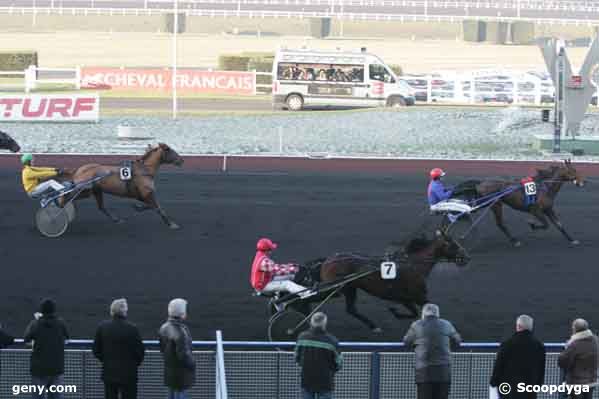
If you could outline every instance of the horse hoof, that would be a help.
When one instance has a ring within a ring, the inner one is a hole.
[[[383,330],[379,327],[375,327],[377,328],[372,329],[372,332],[376,334],[379,334],[383,332]]]
[[[513,244],[514,247],[517,248],[521,247],[522,245],[523,244],[519,241],[514,241]]]
[[[572,242],[571,240],[571,245],[576,246],[580,245],[580,241],[578,240],[573,240]]]
[[[180,229],[180,226],[179,225],[175,223],[171,223],[170,225],[169,223],[169,228],[172,230],[176,230]]]

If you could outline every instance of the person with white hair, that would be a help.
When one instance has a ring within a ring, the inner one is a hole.
[[[342,356],[339,351],[337,338],[327,332],[327,316],[321,312],[317,312],[311,317],[309,330],[302,333],[298,338],[295,351],[295,357],[296,361],[301,368],[302,399],[331,399],[334,389],[334,381],[335,373],[341,369],[342,365]]]
[[[177,298],[170,301],[168,305],[168,319],[161,327],[159,331],[160,349],[163,355],[164,361],[164,382],[168,389],[168,399],[189,399],[188,391],[193,385],[195,381],[195,361],[192,354],[192,338],[189,330],[185,323],[187,316],[187,301],[181,298]]]
[[[127,320],[128,312],[128,304],[125,298],[113,300],[110,306],[110,313],[111,319],[104,321],[98,326],[92,348],[94,356],[102,363],[102,378],[105,388],[105,399],[137,399],[138,370],[144,358],[145,350],[138,328]]]
[[[404,343],[407,348],[413,348],[416,354],[415,365],[415,381],[417,385],[417,399],[447,399],[449,395],[451,379],[451,344],[458,346],[461,342],[461,337],[453,325],[448,321],[440,318],[439,306],[430,303],[423,306],[421,320],[412,323],[404,338]]]
[[[558,362],[559,367],[564,371],[566,383],[573,385],[583,385],[596,384],[597,380],[598,360],[598,343],[597,338],[589,328],[589,323],[585,320],[580,318],[572,321],[572,334],[566,345],[565,350],[559,355]],[[569,399],[591,399],[593,395],[593,387],[589,387],[589,392],[581,392],[577,396],[574,392]]]
[[[533,318],[527,315],[522,315],[517,318],[516,325],[516,333],[510,338],[502,343],[496,357],[490,382],[491,388],[497,388],[504,384],[509,384],[511,390],[507,395],[503,394],[500,397],[513,399],[518,398],[535,399],[538,395],[533,392],[518,392],[517,388],[518,384],[523,383],[529,385],[541,385],[544,383],[545,371],[545,363],[546,353],[544,345],[534,336],[533,332],[534,322]]]

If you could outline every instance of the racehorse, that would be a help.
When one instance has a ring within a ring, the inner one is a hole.
[[[177,152],[165,144],[160,143],[153,147],[149,146],[144,155],[131,163],[131,173],[130,180],[122,180],[120,174],[121,167],[96,164],[87,164],[78,168],[73,172],[64,173],[63,178],[74,182],[75,184],[86,181],[96,176],[107,175],[106,177],[93,184],[92,187],[79,195],[77,199],[94,196],[99,210],[116,223],[122,223],[121,219],[111,214],[104,206],[103,194],[107,193],[116,196],[136,199],[144,204],[136,207],[137,211],[150,210],[155,210],[166,224],[172,229],[179,229],[178,225],[172,221],[160,205],[157,199],[154,179],[162,164],[173,164],[180,167],[184,162]]]
[[[19,152],[21,148],[17,142],[11,137],[7,133],[0,131],[0,149],[5,149],[9,150],[14,153]]]
[[[366,325],[375,333],[383,331],[376,324],[363,314],[359,313],[356,306],[358,289],[362,290],[373,296],[402,305],[409,310],[411,314],[402,314],[394,307],[387,308],[397,319],[417,318],[419,314],[419,308],[428,302],[427,291],[427,279],[437,263],[444,260],[454,263],[461,267],[466,265],[469,260],[465,250],[454,240],[437,229],[434,239],[427,239],[425,236],[413,239],[404,247],[398,244],[394,244],[388,249],[386,257],[374,257],[352,254],[337,254],[326,259],[312,262],[317,269],[321,285],[341,280],[345,277],[372,270],[373,272],[361,278],[351,281],[342,287],[340,292],[345,297],[346,311]],[[379,270],[380,264],[385,261],[392,261],[398,265],[398,277],[394,279],[383,279]],[[314,302],[322,299],[322,294],[315,297],[307,298],[309,302]]]
[[[579,241],[572,238],[563,226],[554,210],[556,197],[564,183],[572,182],[579,187],[584,187],[584,178],[572,165],[570,160],[566,160],[560,165],[552,165],[546,169],[538,169],[536,175],[532,177],[537,187],[537,195],[536,202],[530,205],[526,204],[526,196],[523,189],[516,189],[498,199],[491,207],[495,217],[496,224],[514,246],[520,246],[521,242],[513,236],[504,223],[503,218],[503,208],[504,204],[515,210],[531,214],[537,220],[530,220],[529,224],[532,230],[547,230],[550,222],[557,228],[572,245],[578,245]],[[462,183],[461,191],[467,196],[470,194],[476,199],[520,185],[520,182],[501,180],[490,180],[480,181],[473,180]]]

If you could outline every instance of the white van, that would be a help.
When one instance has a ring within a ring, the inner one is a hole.
[[[415,91],[403,80],[399,79],[391,69],[378,57],[363,50],[359,52],[298,50],[282,49],[276,53],[273,65],[273,106],[295,111],[300,110],[305,107],[355,107],[400,106],[413,105],[415,101]]]

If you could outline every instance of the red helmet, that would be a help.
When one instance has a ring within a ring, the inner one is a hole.
[[[257,243],[257,250],[262,251],[268,251],[273,250],[277,248],[277,244],[271,241],[270,239],[266,238],[261,238]]]
[[[433,179],[437,179],[443,176],[445,176],[445,172],[440,168],[435,168],[430,171],[430,178]]]

